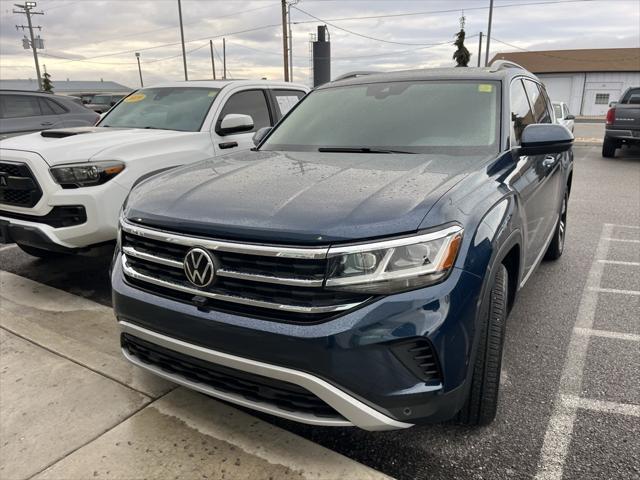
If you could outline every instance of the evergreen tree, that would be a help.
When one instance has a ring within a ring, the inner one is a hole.
[[[44,91],[49,93],[53,93],[53,86],[51,80],[51,75],[45,71],[43,76],[42,87]]]
[[[460,30],[456,36],[456,40],[454,44],[457,48],[453,55],[453,59],[457,62],[457,67],[467,67],[471,57],[471,55],[467,48],[464,45],[465,36],[465,32],[464,28],[465,18],[463,14],[460,19]]]

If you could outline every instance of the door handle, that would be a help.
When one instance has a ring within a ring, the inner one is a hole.
[[[231,148],[238,147],[238,143],[234,141],[230,142],[219,143],[218,146],[221,149],[227,149]]]
[[[545,168],[549,168],[553,167],[556,161],[556,158],[552,156],[546,156],[543,161],[541,165]]]
[[[44,126],[48,126],[53,125],[53,122],[43,122],[39,125]]]

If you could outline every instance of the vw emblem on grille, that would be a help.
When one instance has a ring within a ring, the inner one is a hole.
[[[209,286],[214,281],[216,274],[215,258],[205,249],[196,247],[188,251],[183,262],[185,275],[189,281],[194,285],[201,288]]]

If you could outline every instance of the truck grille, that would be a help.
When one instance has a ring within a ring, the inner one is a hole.
[[[367,301],[371,296],[327,290],[323,288],[326,266],[326,248],[300,248],[268,246],[220,241],[176,234],[138,226],[123,222],[121,236],[122,260],[123,270],[128,282],[139,288],[183,302],[196,303],[199,307],[272,320],[297,323],[314,323],[355,308]],[[205,249],[216,257],[215,279],[210,286],[200,288],[189,282],[184,270],[184,258],[191,248],[197,247]]]
[[[29,208],[35,206],[42,196],[42,192],[29,167],[23,163],[18,163],[0,162],[0,204],[24,207]]]

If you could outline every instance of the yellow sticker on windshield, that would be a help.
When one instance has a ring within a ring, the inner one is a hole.
[[[208,93],[208,97],[215,97],[217,95],[218,91],[214,90]]]
[[[479,84],[478,87],[478,91],[484,93],[491,93],[493,90],[493,85],[489,84]]]
[[[141,101],[147,97],[144,93],[136,93],[129,96],[124,99],[124,103],[133,103]]]

